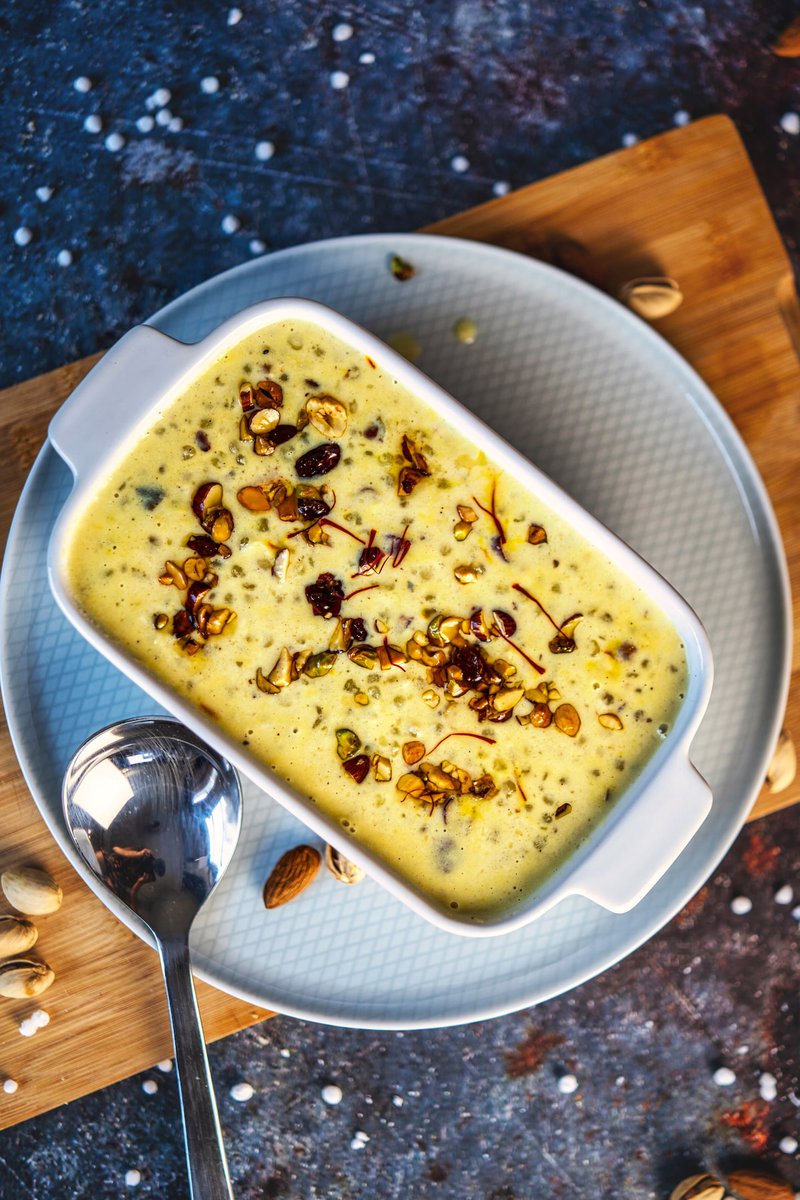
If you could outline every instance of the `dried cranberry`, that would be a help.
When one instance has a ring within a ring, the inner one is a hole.
[[[344,598],[344,592],[342,582],[331,573],[322,573],[315,583],[305,587],[305,595],[311,605],[313,614],[323,616],[339,616]]]
[[[192,535],[187,542],[187,546],[201,556],[208,559],[218,556],[225,558],[230,557],[232,552],[229,547],[222,543],[218,543],[212,538],[206,535]]]
[[[485,662],[479,651],[473,646],[456,647],[452,650],[451,663],[459,668],[462,674],[462,682],[468,687],[474,687],[483,679],[485,670]]]
[[[195,622],[193,617],[185,608],[175,613],[173,617],[173,633],[175,637],[186,637],[195,627]]]
[[[367,638],[366,624],[362,618],[352,618],[350,625],[350,636],[354,642],[365,642]]]
[[[305,497],[299,496],[297,500],[298,512],[299,516],[306,520],[317,520],[326,515],[331,511],[331,507],[320,497]]]
[[[368,546],[361,553],[359,557],[358,564],[357,575],[362,575],[372,573],[378,573],[381,563],[386,556],[385,553],[376,546]]]
[[[373,424],[368,427],[364,430],[364,436],[371,440],[377,438],[379,431],[378,426]]]
[[[341,451],[340,446],[334,442],[321,444],[304,453],[295,461],[295,469],[300,478],[309,478],[326,474],[336,467],[340,459]]]
[[[344,770],[358,783],[362,783],[368,774],[370,763],[369,757],[365,754],[361,754],[346,760],[343,764]]]
[[[298,431],[296,426],[288,424],[279,424],[265,436],[275,446],[281,445],[290,440],[296,435]]]

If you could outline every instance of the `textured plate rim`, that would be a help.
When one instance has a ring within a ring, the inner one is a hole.
[[[567,972],[556,986],[494,1005],[485,1004],[437,1017],[388,1019],[362,1012],[351,1018],[281,1001],[278,1009],[266,996],[224,980],[220,974],[196,965],[193,973],[212,986],[259,1008],[276,1009],[280,1014],[336,1027],[395,1030],[451,1027],[505,1015],[561,995],[609,969],[650,939],[674,917],[714,870],[742,828],[764,778],[782,723],[791,674],[792,609],[788,570],[781,535],[767,490],[747,447],[728,414],[697,372],[666,340],[606,294],[548,264],[490,243],[421,233],[377,233],[325,239],[283,249],[263,257],[234,266],[202,282],[169,302],[143,323],[159,328],[180,308],[229,281],[232,277],[259,273],[281,257],[316,255],[328,248],[354,244],[384,246],[386,250],[423,243],[460,243],[479,256],[529,268],[535,274],[556,279],[559,285],[610,313],[632,337],[647,345],[688,396],[688,401],[706,422],[737,486],[763,523],[767,541],[762,543],[766,558],[771,557],[783,619],[775,638],[781,641],[776,654],[782,665],[781,679],[762,756],[754,765],[737,806],[730,806],[726,833],[704,859],[704,864],[642,930],[637,930],[586,969]],[[148,944],[154,945],[147,929],[90,878],[60,823],[51,814],[32,786],[34,774],[24,741],[11,716],[17,710],[4,678],[5,651],[0,657],[0,682],[12,744],[36,807],[62,852],[102,903]],[[4,561],[10,560],[21,537],[25,506],[50,453],[56,454],[46,441],[38,454],[18,500],[7,541]],[[0,578],[0,617],[9,610],[8,570]],[[618,916],[623,922],[635,910]]]

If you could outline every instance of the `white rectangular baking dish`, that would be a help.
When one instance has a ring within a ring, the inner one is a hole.
[[[341,315],[316,302],[289,298],[258,303],[229,319],[196,344],[183,344],[147,326],[135,327],[114,346],[71,395],[50,424],[49,440],[74,473],[74,486],[53,530],[48,553],[48,575],[55,599],[71,623],[96,648],[170,712],[200,734],[238,768],[325,840],[361,865],[375,879],[416,912],[447,931],[481,936],[508,932],[536,918],[568,895],[582,895],[616,913],[630,910],[662,876],[701,825],[711,806],[711,791],[689,761],[689,748],[709,700],[713,670],[709,642],[698,618],[673,588],[631,549],[470,412],[388,346]],[[685,645],[688,668],[687,694],[671,732],[592,836],[537,891],[490,919],[460,916],[441,909],[365,849],[285,781],[254,758],[210,718],[173,693],[88,620],[71,596],[66,569],[67,537],[81,511],[127,453],[192,381],[238,341],[271,323],[290,319],[314,322],[373,359],[509,474],[559,513],[658,604],[677,629]]]

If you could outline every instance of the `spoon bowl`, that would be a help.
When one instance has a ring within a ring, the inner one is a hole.
[[[80,855],[103,884],[150,928],[159,951],[166,988],[183,1116],[192,1200],[225,1200],[232,1195],[192,977],[188,944],[192,921],[218,884],[234,853],[241,827],[241,793],[237,775],[229,763],[179,722],[161,717],[141,717],[120,722],[95,733],[75,753],[64,776],[62,796],[67,828]]]

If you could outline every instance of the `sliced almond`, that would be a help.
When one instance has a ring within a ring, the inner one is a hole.
[[[269,511],[271,506],[269,500],[264,491],[260,486],[254,485],[249,485],[240,489],[237,493],[237,500],[247,510],[253,512],[262,512]]]
[[[249,430],[252,435],[266,435],[276,428],[280,422],[281,414],[277,408],[267,407],[256,411],[249,420]]]
[[[332,846],[327,845],[325,851],[325,862],[326,866],[333,876],[340,882],[350,886],[357,885],[365,879],[365,872],[356,864]]]

